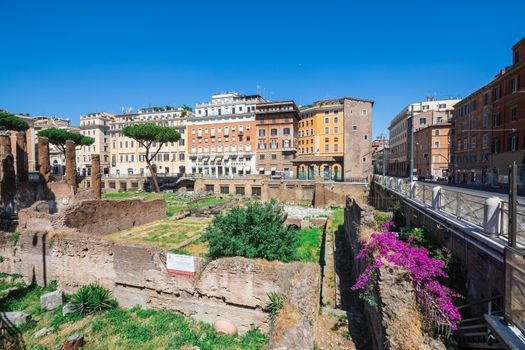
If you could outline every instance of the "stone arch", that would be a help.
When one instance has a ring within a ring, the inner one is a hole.
[[[332,179],[338,181],[336,180],[341,180],[342,176],[342,165],[338,163],[336,163],[332,165]]]

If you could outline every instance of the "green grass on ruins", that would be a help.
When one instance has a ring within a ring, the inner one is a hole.
[[[147,310],[137,307],[127,310],[120,308],[116,308],[109,311],[84,317],[74,314],[63,317],[61,308],[51,311],[45,312],[41,309],[39,299],[42,294],[55,289],[54,283],[46,288],[35,286],[24,286],[17,277],[13,278],[5,274],[1,277],[0,292],[0,311],[24,311],[32,314],[32,321],[16,330],[22,336],[24,345],[26,349],[61,349],[62,344],[68,337],[77,332],[83,332],[86,343],[84,349],[132,349],[136,350],[147,349],[193,349],[198,346],[201,350],[212,349],[262,349],[266,347],[267,337],[258,331],[253,330],[241,337],[233,337],[220,335],[216,333],[211,325],[196,321],[176,312],[153,310]],[[38,339],[33,338],[33,333],[45,327],[53,327],[54,331]],[[5,290],[16,285],[19,289],[13,297],[5,298]]]
[[[141,241],[155,243],[164,248],[170,249],[191,238],[202,233],[206,227],[212,220],[208,218],[184,218],[179,220],[166,219],[134,227],[121,231],[109,234],[104,238],[121,241],[124,240]]]
[[[129,192],[122,192],[118,193],[107,193],[103,195],[104,198],[111,199],[127,199],[136,197],[150,200],[153,199],[164,199],[166,202],[166,214],[170,217],[179,213],[187,209],[198,208],[203,208],[215,204],[224,202],[224,199],[213,195],[208,195],[194,198],[190,195],[182,195],[174,193],[165,193]]]
[[[322,240],[322,229],[317,227],[310,227],[312,228],[303,229],[299,231],[298,236],[298,246],[295,253],[296,255],[296,260],[308,262],[313,262],[318,263],[320,260],[320,256]]]

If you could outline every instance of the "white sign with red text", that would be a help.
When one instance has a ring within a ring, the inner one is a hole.
[[[166,257],[166,261],[167,271],[174,274],[185,275],[194,275],[196,271],[196,265],[194,256],[183,255],[179,254],[167,253]]]

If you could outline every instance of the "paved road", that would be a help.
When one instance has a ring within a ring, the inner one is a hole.
[[[418,181],[419,184],[434,186],[438,185],[445,189],[449,189],[449,190],[463,193],[471,195],[479,196],[488,198],[491,197],[498,197],[505,201],[508,201],[508,193],[503,193],[467,188],[459,186],[450,185],[446,183],[442,183],[427,181]],[[518,202],[521,204],[525,204],[525,196],[518,196]]]

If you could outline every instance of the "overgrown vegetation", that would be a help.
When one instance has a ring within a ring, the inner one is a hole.
[[[73,307],[74,312],[78,313],[83,316],[95,313],[109,310],[113,308],[117,307],[117,302],[112,297],[111,293],[104,288],[96,284],[89,284],[80,288],[77,293],[73,294],[70,301]]]
[[[85,316],[75,313],[63,317],[61,307],[45,313],[40,306],[40,295],[56,289],[56,284],[52,283],[44,288],[34,285],[27,286],[19,281],[19,276],[2,274],[0,279],[6,283],[0,283],[0,297],[3,291],[9,288],[18,287],[17,292],[12,292],[9,298],[0,298],[0,305],[1,311],[24,311],[30,313],[33,320],[17,330],[20,334],[18,345],[23,345],[28,349],[59,349],[67,338],[76,332],[81,332],[85,335],[86,343],[86,348],[95,349],[189,349],[197,347],[203,350],[242,349],[251,350],[264,349],[268,338],[258,330],[251,330],[241,337],[234,337],[217,334],[212,325],[199,322],[175,312],[155,310],[145,310],[138,306],[128,310],[121,309],[117,307]],[[53,328],[52,333],[37,339],[32,334],[45,327]],[[90,287],[92,291],[96,294],[99,288]],[[100,295],[99,299],[108,300]]]
[[[263,258],[269,260],[291,261],[295,259],[295,254],[298,243],[297,229],[284,226],[285,215],[281,205],[274,200],[266,203],[252,201],[244,208],[234,207],[226,214],[218,215],[206,230],[203,237],[209,243],[209,257],[214,258],[229,256],[241,256],[249,258]]]

